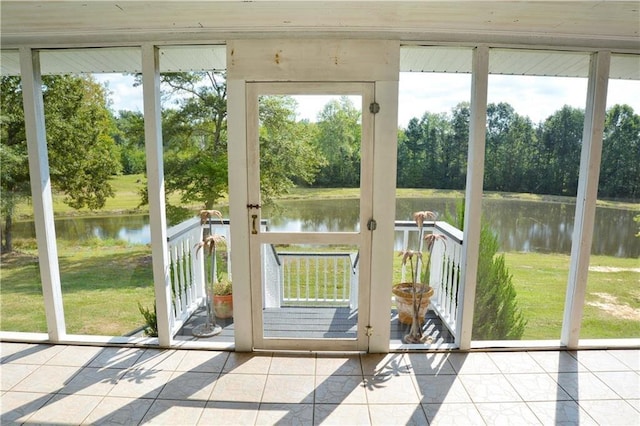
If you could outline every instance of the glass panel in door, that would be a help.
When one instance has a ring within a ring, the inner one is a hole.
[[[263,205],[262,218],[268,218],[267,232],[358,232],[360,224],[362,112],[362,96],[348,93],[328,95],[301,94],[281,95],[259,95],[260,195]],[[345,210],[321,197],[343,197],[350,208]],[[273,199],[284,191],[286,197]]]

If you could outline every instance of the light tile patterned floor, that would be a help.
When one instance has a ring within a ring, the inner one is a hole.
[[[2,342],[0,346],[1,354],[0,424],[63,424],[270,425],[275,424],[326,425],[441,425],[462,424],[467,425],[522,424],[640,425],[640,350],[624,350],[565,352],[423,353],[376,355],[313,355],[253,354],[211,351],[57,346]]]

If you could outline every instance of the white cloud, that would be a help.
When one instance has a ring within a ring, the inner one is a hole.
[[[609,108],[616,104],[627,104],[631,106],[636,114],[640,114],[640,81],[636,80],[631,81],[629,80],[610,80],[609,82],[607,94],[607,108]]]
[[[566,105],[582,109],[586,107],[587,78],[548,77],[493,75],[489,76],[488,103],[508,102],[518,114],[527,116],[535,123],[542,121]]]
[[[130,75],[116,74],[94,74],[94,78],[101,83],[106,84],[111,102],[111,109],[116,113],[123,110],[143,112],[143,99],[142,86],[134,87],[134,77]]]
[[[317,121],[319,113],[323,110],[326,104],[333,100],[339,99],[342,95],[294,95],[293,98],[298,102],[297,115],[298,120],[308,120],[311,122]],[[353,104],[356,109],[360,109],[362,100],[361,96],[346,96]]]
[[[582,78],[523,76],[489,75],[488,103],[508,102],[519,115],[527,116],[535,123],[542,121],[566,105],[582,109],[586,108],[587,78]],[[445,112],[449,113],[459,102],[470,100],[471,74],[408,73],[401,73],[399,85],[399,125],[404,128],[412,117],[420,118],[426,111],[437,113]],[[640,81],[618,80],[611,80],[608,87],[607,108],[617,103],[630,105],[636,113],[640,113]]]
[[[414,73],[404,72],[400,74],[399,87],[399,97],[398,114],[399,126],[405,127],[411,118],[421,118],[426,111],[434,113],[450,112],[458,103],[470,101],[471,76],[467,74]]]

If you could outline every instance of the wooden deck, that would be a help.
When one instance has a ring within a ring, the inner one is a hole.
[[[332,338],[356,338],[357,313],[346,307],[325,307],[321,308],[299,307],[283,307],[264,310],[265,337],[270,338],[286,337],[291,338],[311,338],[315,339]],[[176,340],[198,340],[222,342],[234,342],[234,336],[233,319],[215,321],[222,327],[222,331],[219,335],[208,338],[195,338],[192,333],[193,328],[206,320],[205,310],[201,309],[194,314],[175,337]],[[453,343],[453,337],[432,310],[427,312],[424,328],[426,335],[431,336],[434,342],[441,343]],[[409,326],[398,322],[396,312],[390,312],[391,329],[390,338],[392,344],[401,344],[402,337],[408,332]]]

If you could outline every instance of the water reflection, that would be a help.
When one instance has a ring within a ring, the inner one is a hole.
[[[342,231],[353,232],[359,230],[359,200],[351,199],[349,200],[309,200],[283,201],[274,206],[266,206],[263,210],[263,218],[268,218],[269,230],[280,232],[338,232]]]
[[[84,240],[94,237],[104,240],[110,239],[127,241],[132,244],[148,244],[150,241],[150,228],[148,215],[113,215],[115,216],[101,217],[63,218],[55,219],[56,238],[71,241]],[[14,223],[14,238],[35,238],[35,224],[31,221],[26,222],[18,222]]]
[[[483,200],[483,214],[499,236],[501,250],[560,253],[570,254],[575,205],[565,203],[513,200]],[[270,231],[312,232],[353,231],[359,230],[359,213],[358,200],[293,200],[278,203],[276,207],[264,208],[263,217],[268,218]],[[73,240],[83,239],[93,236],[103,239],[119,239],[138,244],[147,244],[150,240],[148,215],[124,215],[120,216],[56,219],[57,238]],[[640,257],[640,238],[634,237],[636,226],[633,218],[637,211],[608,208],[598,208],[596,212],[595,229],[592,253],[633,258]],[[430,210],[437,212],[442,218],[446,211],[455,212],[456,199],[444,198],[414,199],[398,199],[396,203],[396,219],[401,220],[411,220],[413,211]],[[15,238],[35,237],[33,222],[17,222],[15,226]],[[396,250],[401,248],[401,236],[398,237]]]

